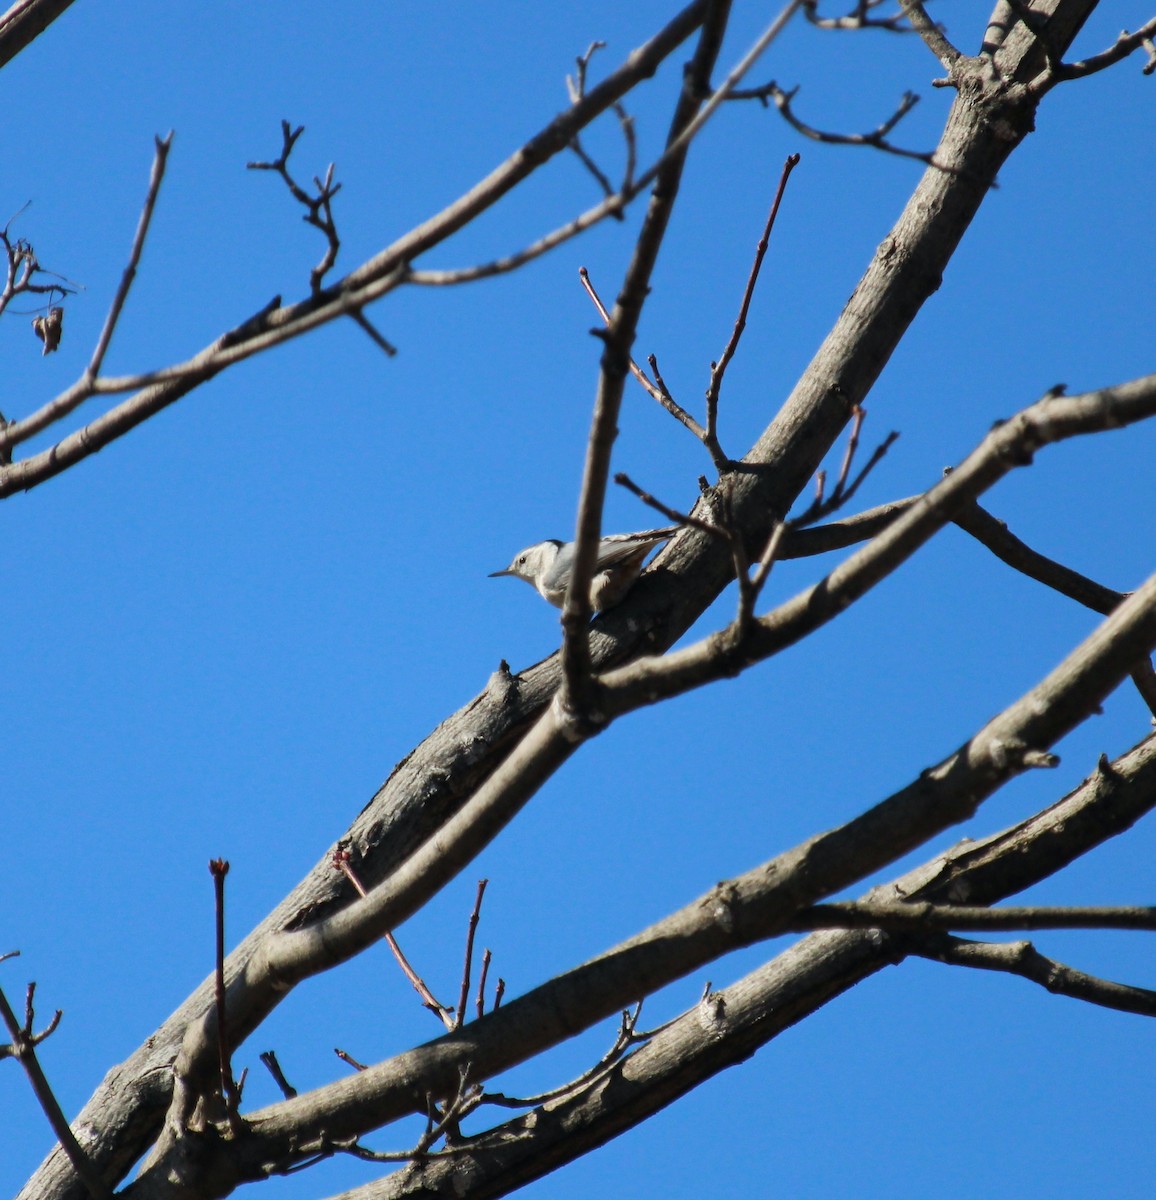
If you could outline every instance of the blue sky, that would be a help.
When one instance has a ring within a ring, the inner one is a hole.
[[[229,939],[236,942],[313,864],[410,748],[483,686],[502,657],[518,670],[553,651],[557,615],[521,584],[486,577],[530,541],[570,536],[600,349],[577,267],[613,296],[638,225],[634,212],[508,277],[456,290],[398,292],[370,314],[401,353],[388,361],[352,323],[327,329],[228,372],[76,469],[3,505],[6,755],[0,809],[8,839],[0,949],[22,949],[0,980],[12,1000],[35,977],[41,1013],[66,1012],[42,1059],[68,1113],[205,977],[212,958],[210,856],[229,858]],[[276,179],[243,168],[278,151],[282,118],[307,126],[293,162],[304,177],[335,161],[344,271],[453,199],[561,109],[575,53],[604,38],[598,78],[666,19],[668,5],[404,4],[157,5],[81,0],[1,76],[9,140],[0,204],[45,263],[85,286],[68,304],[61,352],[42,359],[24,315],[0,319],[4,415],[21,417],[73,381],[86,362],[123,267],[148,177],[153,134],[176,130],[169,168],[140,272],[108,359],[110,372],[143,370],[185,357],[278,294],[299,298],[322,247]],[[951,529],[860,604],[802,646],[739,679],[631,717],[585,748],[481,859],[398,934],[438,990],[455,992],[466,917],[478,877],[490,878],[480,936],[514,995],[630,934],[724,879],[861,810],[937,761],[1040,678],[1097,620],[1012,573]],[[526,1191],[535,1196],[691,1195],[760,1185],[794,1197],[964,1195],[1149,1196],[1156,1160],[1150,1133],[1156,1036],[1149,1022],[1051,997],[1024,983],[911,962],[871,980],[638,1130]],[[1152,370],[1154,99],[1138,60],[1054,92],[869,401],[865,441],[902,434],[859,498],[865,506],[925,489],[991,427],[1062,380],[1075,392]],[[709,362],[722,350],[783,157],[802,151],[720,412],[728,452],[743,453],[811,357],[919,177],[919,163],[801,142],[772,111],[726,106],[697,143],[637,340],[684,404],[697,412]],[[989,496],[989,507],[1032,545],[1121,590],[1153,570],[1152,427],[1051,448]],[[276,1098],[256,1055],[272,1046],[300,1089],[341,1076],[332,1046],[375,1060],[438,1032],[382,950],[300,989],[240,1053],[253,1107]],[[818,126],[870,130],[910,87],[924,97],[894,139],[922,150],[933,146],[950,98],[929,86],[940,67],[915,38],[821,34],[800,26],[776,45],[754,78],[800,85],[798,112]],[[1141,704],[1124,691],[1058,748],[1062,766],[1015,782],[939,845],[997,830],[1059,796],[1150,728]],[[516,248],[596,200],[593,181],[565,156],[424,264],[463,265]],[[637,388],[624,409],[614,465],[679,507],[691,504],[707,455]],[[1150,902],[1151,821],[1037,890],[1050,903]],[[10,1063],[0,1073],[0,1194],[16,1191],[52,1141],[22,1078]],[[1039,947],[1086,970],[1156,988],[1144,934],[1040,934]],[[510,1090],[547,1086],[583,1069],[614,1036],[604,1027],[499,1082]],[[643,162],[659,147],[684,53],[632,98]],[[265,1196],[324,1196],[372,1175],[341,1162],[262,1189]],[[1134,2],[1104,5],[1076,45],[1091,53],[1152,14]],[[771,9],[739,2],[722,62],[735,61]],[[986,8],[943,2],[934,11],[970,51]],[[653,523],[635,499],[613,490],[603,525],[609,532]],[[692,977],[652,1000],[654,1024],[695,1002],[704,979]],[[768,603],[827,570],[828,561],[782,565]],[[759,946],[711,967],[718,987],[774,953]],[[586,140],[609,163],[622,153],[613,121]],[[402,1147],[415,1135],[401,1126],[375,1143]],[[699,628],[729,618],[729,591]]]

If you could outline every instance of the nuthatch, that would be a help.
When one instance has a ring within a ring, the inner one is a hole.
[[[591,606],[596,612],[611,608],[622,600],[641,572],[644,560],[653,549],[671,538],[680,528],[675,526],[627,534],[611,535],[600,539],[590,593]],[[515,576],[531,584],[553,606],[562,607],[572,574],[575,544],[549,539],[522,550],[505,570],[491,573],[490,577]]]

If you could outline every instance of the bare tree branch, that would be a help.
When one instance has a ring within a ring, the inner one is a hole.
[[[1050,87],[1058,83],[1089,76],[1114,65],[1131,55],[1135,50],[1142,47],[1146,51],[1147,60],[1142,70],[1143,74],[1150,75],[1156,71],[1156,17],[1153,17],[1134,33],[1122,31],[1114,44],[1106,50],[1089,58],[1070,63],[1060,63],[1056,65],[1048,82]]]
[[[791,644],[842,611],[877,583],[969,502],[1018,465],[1027,465],[1037,450],[1054,441],[1156,414],[1156,378],[1155,374],[1115,387],[1072,397],[1050,395],[992,430],[974,453],[875,538],[819,583],[752,623],[743,639],[724,643],[709,638],[660,658],[645,658],[602,677],[603,710],[609,717],[625,712],[641,703],[650,704],[708,680],[728,675]]]
[[[85,378],[90,381],[98,375],[122,309],[136,273],[161,185],[163,180],[168,153],[172,143],[173,135],[171,131],[165,138],[155,137],[156,150],[147,192],[130,253],[129,261],[110,307],[91,359],[85,371]]]
[[[627,274],[606,328],[598,389],[580,491],[571,577],[562,613],[563,642],[560,656],[564,685],[560,694],[562,707],[585,723],[602,724],[593,684],[589,639],[590,591],[601,528],[601,517],[629,356],[651,276],[677,194],[686,152],[693,134],[724,101],[787,24],[799,6],[799,0],[789,0],[705,104],[700,99],[707,91],[729,12],[729,0],[718,4],[705,22],[696,55],[686,73],[682,93],[671,124],[662,170],[657,174],[648,209]]]
[[[251,1115],[249,1140],[218,1167],[237,1171],[236,1182],[249,1178],[254,1164],[289,1152],[287,1137],[311,1139],[323,1129],[330,1137],[354,1136],[413,1110],[409,1082],[419,1060],[434,1093],[447,1094],[463,1067],[481,1079],[537,1053],[558,1039],[573,1036],[575,1013],[583,1013],[582,1028],[626,1003],[623,993],[644,995],[726,951],[780,933],[798,909],[875,871],[976,810],[1006,779],[1028,768],[1055,764],[1045,748],[1086,717],[1122,678],[1139,644],[1156,645],[1156,576],[1141,588],[1044,680],[939,765],[924,771],[915,782],[832,833],[818,835],[794,850],[725,883],[628,942],[471,1025],[467,1044],[451,1033],[434,1044],[369,1069],[356,1077]],[[378,888],[363,903],[313,929],[280,935],[278,952],[267,956],[272,976],[282,988],[308,956],[315,963],[372,936],[368,919],[393,923],[406,888],[422,887],[424,871],[445,866],[419,854],[398,874],[389,888]],[[438,836],[448,853],[451,827],[469,815],[473,801]],[[153,1168],[163,1174],[165,1153],[162,1149]]]
[[[780,414],[753,447],[735,477],[734,517],[747,543],[760,548],[838,436],[855,404],[860,403],[923,301],[935,290],[956,246],[1000,167],[1033,125],[1034,97],[998,86],[989,66],[959,66],[973,92],[967,104],[954,103],[939,153],[952,172],[928,171]],[[559,677],[556,659],[516,677],[498,671],[485,691],[404,760],[350,830],[367,884],[376,884],[489,777],[555,692]],[[599,670],[640,650],[659,651],[674,642],[725,584],[732,571],[730,553],[705,536],[690,530],[675,541],[622,607],[595,622],[591,643],[592,659]],[[178,1042],[206,1011],[203,987],[95,1094],[84,1113],[103,1170],[120,1177],[157,1134],[169,1095],[172,1064]],[[348,902],[332,883],[327,862],[320,865],[236,951],[229,963],[230,979],[261,978],[260,956],[272,930],[304,927]],[[36,1178],[37,1195],[75,1196],[69,1168],[56,1156]],[[1013,78],[1033,49],[1026,41],[1013,39],[994,52],[1002,78]],[[429,234],[425,226],[387,251],[404,267]],[[1001,763],[1020,758],[1015,745],[1001,748]],[[469,203],[479,208],[488,183],[471,193]],[[821,936],[867,943],[867,934]],[[384,264],[380,256],[363,269],[370,275]],[[457,1086],[457,1074],[447,1074],[447,1093]],[[469,1026],[471,1038],[483,1031],[483,1021]],[[470,217],[456,208],[446,222]],[[1072,694],[1087,700],[1087,689],[1079,684]],[[441,1058],[427,1060],[436,1076]],[[272,313],[271,330],[284,319]],[[1034,747],[1023,746],[1022,762]]]
[[[705,431],[699,423],[675,401],[658,374],[652,355],[651,363],[657,378],[653,383],[631,356],[628,362],[629,370],[652,398],[654,399],[700,440],[705,436]],[[610,315],[594,287],[586,267],[579,267],[580,281],[606,324],[610,322]]]
[[[71,6],[72,0],[17,0],[0,18],[0,68],[7,64]]]
[[[834,17],[822,17],[818,11],[818,0],[804,0],[804,14],[808,22],[819,29],[843,31],[847,30],[876,29],[899,33],[914,32],[902,11],[890,16],[878,17],[870,15],[887,0],[857,0],[852,11],[844,16]]]
[[[36,1055],[35,1047],[52,1033],[59,1023],[62,1013],[58,1010],[48,1027],[39,1034],[33,1032],[34,1013],[33,1002],[35,983],[28,985],[25,1021],[21,1026],[4,993],[0,988],[0,1016],[11,1038],[10,1056],[15,1057],[24,1069],[34,1093],[58,1140],[92,1200],[111,1200],[112,1191],[77,1140],[50,1086]]]
[[[798,932],[831,928],[877,928],[908,931],[945,930],[1114,929],[1147,931],[1156,930],[1156,907],[1134,906],[1026,906],[995,908],[934,903],[929,901],[879,901],[863,900],[816,905],[800,911],[793,920],[792,929]]]
[[[1120,1011],[1156,1018],[1156,991],[1122,984],[1089,975],[1043,955],[1028,941],[999,944],[973,942],[938,934],[914,946],[912,952],[924,957],[949,964],[1013,974],[1040,985],[1050,992]]]
[[[720,358],[712,367],[706,394],[706,430],[702,439],[720,473],[728,468],[729,461],[723,453],[717,437],[717,414],[719,397],[726,370],[736,351],[746,325],[747,316],[764,257],[769,246],[769,240],[789,177],[800,160],[799,154],[790,154],[785,161],[763,231],[758,243],[734,327]]]
[[[479,1136],[466,1160],[458,1160],[457,1168],[502,1184],[493,1194],[502,1194],[572,1159],[649,1116],[718,1071],[748,1058],[756,1049],[867,976],[920,950],[917,940],[876,930],[815,933],[720,993],[708,990],[695,1008],[665,1026],[614,1069],[606,1086],[545,1104],[544,1109]],[[1156,738],[1150,737],[1115,763],[1098,770],[1068,797],[1016,826],[978,842],[965,842],[868,895],[866,903],[894,902],[896,897],[942,901],[953,895],[969,895],[981,902],[992,902],[1039,881],[1098,844],[1126,830],[1156,804]],[[348,1192],[348,1200],[381,1200],[413,1194],[411,1189],[435,1186],[447,1168],[428,1163],[419,1171]],[[672,938],[665,921],[625,946],[636,945],[649,936]],[[740,880],[718,886],[731,905]],[[768,883],[777,876],[768,863],[759,876]],[[794,881],[778,876],[778,884],[788,892]]]
[[[587,627],[591,616],[590,586],[594,572],[612,446],[617,434],[618,418],[632,343],[649,288],[649,282],[677,196],[685,159],[685,149],[670,159],[656,180],[648,208],[619,296],[606,324],[598,387],[579,499],[572,573],[562,612],[563,643],[561,656],[564,684],[560,702],[587,721],[597,722]],[[675,144],[694,119],[708,86],[729,13],[729,3],[722,3],[706,21],[672,120],[666,146]]]
[[[809,936],[731,986],[714,993],[709,988],[698,1005],[665,1026],[613,1070],[605,1086],[544,1104],[541,1109],[481,1134],[458,1163],[430,1163],[348,1192],[342,1200],[396,1200],[443,1189],[454,1170],[489,1188],[488,1194],[502,1195],[557,1168],[652,1115],[719,1071],[748,1059],[757,1049],[870,975],[920,950],[909,937],[875,931],[823,932]],[[1016,826],[979,842],[965,842],[873,893],[864,902],[877,903],[875,896],[940,899],[966,894],[990,903],[1031,885],[1108,839],[1125,831],[1156,804],[1156,740],[1151,737],[1110,766],[1100,769],[1065,799]]]
[[[765,105],[768,99],[772,101],[785,120],[797,131],[811,140],[832,145],[867,146],[901,157],[917,160],[929,165],[935,165],[934,153],[915,151],[894,145],[887,136],[903,117],[912,109],[920,98],[914,93],[906,91],[894,113],[873,131],[865,134],[843,134],[820,130],[802,121],[794,112],[792,103],[799,90],[797,86],[787,91],[772,81],[759,87],[736,92],[732,98],[736,100],[757,99]]]
[[[293,129],[289,121],[282,120],[282,153],[274,161],[252,161],[246,164],[248,169],[275,172],[281,177],[291,195],[306,211],[304,220],[325,235],[327,246],[322,258],[310,273],[310,290],[315,296],[320,292],[323,280],[335,263],[340,247],[340,240],[332,211],[332,201],[343,185],[333,182],[334,164],[329,164],[324,181],[315,176],[313,181],[317,192],[313,196],[298,184],[288,170],[288,162],[298,139],[304,131],[304,125]]]
[[[920,36],[946,69],[950,72],[960,63],[964,56],[946,37],[941,27],[930,19],[921,0],[898,0],[904,13],[913,28]]]
[[[710,0],[695,0],[609,76],[446,210],[425,222],[340,281],[299,303],[282,308],[279,299],[184,363],[147,374],[87,383],[82,379],[44,408],[34,424],[15,420],[0,428],[0,453],[29,437],[69,411],[94,392],[140,390],[132,397],[40,454],[0,468],[0,498],[33,487],[87,457],[229,366],[340,317],[356,313],[409,278],[409,262],[469,223],[569,144],[570,138],[649,74],[699,26]],[[645,178],[637,182],[634,194],[651,181]],[[687,141],[701,128],[701,122],[690,131]]]

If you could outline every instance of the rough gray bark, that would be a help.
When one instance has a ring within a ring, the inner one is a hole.
[[[72,4],[73,0],[17,0],[6,13],[0,16],[0,68],[7,64],[38,36]]]
[[[999,5],[985,37],[992,57],[962,58],[949,68],[957,94],[934,161],[875,256],[840,317],[783,407],[729,477],[734,518],[752,547],[762,548],[774,521],[784,516],[837,438],[854,406],[864,399],[921,306],[934,293],[958,243],[1008,157],[1031,131],[1041,93],[1026,86],[1040,68],[1041,52],[1007,5]],[[515,677],[499,670],[480,694],[444,722],[397,766],[339,843],[350,850],[361,879],[370,887],[387,879],[465,804],[506,760],[558,690],[562,678],[556,655]],[[702,533],[690,529],[677,538],[622,606],[596,620],[590,642],[592,663],[600,671],[668,648],[686,631],[734,575],[727,550]],[[172,1094],[172,1069],[189,1028],[208,1013],[211,987],[207,980],[128,1061],[112,1069],[75,1124],[78,1135],[108,1179],[118,1179],[157,1137]],[[303,929],[347,906],[352,892],[331,867],[331,848],[307,877],[229,957],[229,981],[240,980],[275,932]],[[816,934],[804,947],[844,948],[833,974],[810,986],[799,1014],[902,952],[893,945],[884,950],[865,933]],[[588,1131],[568,1144],[575,1153],[606,1138],[703,1077],[694,1071],[651,1092],[643,1105],[618,1112],[594,1108]],[[406,1091],[393,1099],[397,1111],[411,1111],[429,1087],[455,1073],[461,1053],[445,1059],[423,1047],[406,1066]],[[1049,0],[1033,7],[1054,17],[1048,29],[1053,53],[1061,54],[1095,5],[1094,0]],[[21,1195],[27,1200],[83,1196],[69,1164],[55,1151]],[[223,1195],[263,1153],[259,1137],[246,1153],[217,1163],[205,1185]],[[274,1001],[268,999],[244,1009],[242,1034],[253,1030]],[[757,1045],[738,1039],[723,1053],[728,1062]],[[545,1159],[518,1167],[517,1181],[536,1176]],[[608,1012],[620,1004],[619,991],[607,989],[599,1005]],[[132,1194],[167,1195],[156,1180]],[[766,936],[771,927],[760,925],[750,936]]]

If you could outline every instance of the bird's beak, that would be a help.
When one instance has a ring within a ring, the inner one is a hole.
[[[487,576],[491,578],[505,576],[509,576],[515,573],[508,568],[491,573]]]

